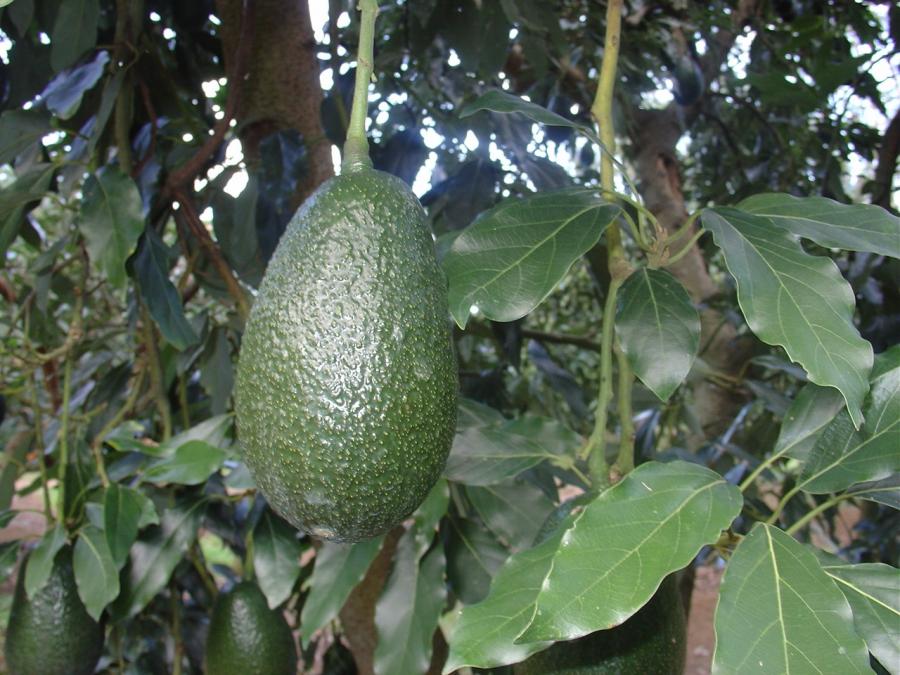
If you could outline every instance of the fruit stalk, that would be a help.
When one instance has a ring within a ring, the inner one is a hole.
[[[366,129],[368,98],[368,88],[374,69],[374,34],[375,22],[378,11],[377,0],[360,0],[359,5],[361,14],[355,85],[350,118],[343,154],[342,170],[346,172],[365,167],[371,167]]]

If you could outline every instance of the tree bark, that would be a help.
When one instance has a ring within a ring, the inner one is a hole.
[[[900,109],[898,109],[885,131],[879,151],[874,183],[875,185],[872,198],[873,203],[891,211],[892,203],[893,184],[898,156],[900,152]]]
[[[242,2],[254,2],[254,40],[247,79],[244,83],[236,114],[239,126],[244,155],[251,166],[259,161],[259,145],[262,139],[274,132],[285,129],[295,129],[301,134],[307,149],[308,170],[298,185],[294,195],[295,206],[299,205],[323,182],[333,175],[331,144],[325,136],[320,119],[320,108],[323,96],[319,79],[319,67],[307,0],[215,0],[222,22],[221,30],[227,68],[237,49]]]

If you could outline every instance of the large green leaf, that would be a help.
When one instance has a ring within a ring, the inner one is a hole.
[[[134,260],[134,271],[144,300],[151,315],[159,327],[164,337],[178,350],[182,350],[197,342],[198,338],[185,316],[180,296],[174,285],[169,278],[169,250],[152,228],[148,228],[145,232],[140,246]]]
[[[591,248],[620,213],[620,207],[603,200],[594,189],[574,188],[539,193],[523,198],[509,198],[482,214],[456,238],[443,263],[449,282],[450,309],[458,325],[464,328],[474,304],[485,317],[499,321],[512,321],[526,315],[546,298],[577,258]]]
[[[105,607],[118,596],[120,588],[118,571],[108,545],[105,533],[92,524],[82,529],[74,548],[73,564],[78,593],[88,612],[97,621]]]
[[[25,588],[28,599],[30,598],[45,585],[51,574],[54,560],[57,554],[66,542],[66,530],[58,524],[55,527],[45,532],[42,538],[29,557],[25,572]]]
[[[620,345],[636,375],[661,401],[666,401],[685,378],[690,370],[699,347],[700,331],[699,315],[683,286],[670,274],[665,271],[641,268],[630,275],[619,291],[615,323]]]
[[[431,658],[433,636],[446,599],[446,587],[444,581],[445,560],[442,546],[435,547],[419,562],[421,553],[416,542],[417,528],[413,527],[400,538],[394,558],[393,568],[375,608],[375,624],[378,640],[374,655],[374,667],[376,675],[425,675]]]
[[[449,585],[462,602],[467,605],[479,602],[488,594],[492,578],[503,563],[508,557],[509,553],[485,527],[470,519],[452,517],[446,519],[442,525],[442,531],[447,559],[447,574]]]
[[[38,163],[16,177],[15,182],[0,191],[0,257],[4,257],[9,246],[19,234],[26,209],[39,203],[50,186],[56,167],[51,164]]]
[[[846,411],[842,411],[825,429],[810,452],[798,482],[804,491],[815,493],[832,492],[845,489],[854,483],[882,479],[900,470],[900,373],[900,347],[896,347],[880,356],[877,360],[865,409],[866,422],[860,430],[855,430]]]
[[[850,606],[812,554],[792,538],[777,528],[759,523],[738,545],[725,571],[715,616],[716,644],[712,672],[724,674],[753,672],[766,673],[868,673],[868,655],[864,643],[854,631]]]
[[[501,424],[506,420],[500,412],[495,409],[470,399],[461,398],[459,402],[457,420],[457,429],[460,430],[475,426],[484,426],[494,424]]]
[[[96,42],[100,13],[99,0],[61,0],[51,34],[51,64],[54,71],[59,72],[70,66],[89,49],[93,48]]]
[[[540,488],[524,480],[508,480],[498,484],[481,487],[467,485],[466,493],[475,510],[488,527],[493,532],[514,551],[522,550],[531,546],[539,529],[555,505]]]
[[[773,452],[798,459],[805,459],[823,431],[839,412],[844,405],[844,400],[838,391],[829,387],[820,387],[814,384],[807,384],[800,391],[785,414]]]
[[[138,240],[144,228],[141,197],[135,182],[115,166],[108,166],[93,174],[85,182],[79,225],[85,238],[91,259],[106,273],[109,283],[116,288],[124,287],[126,280],[125,260],[134,252]]]
[[[56,76],[47,86],[41,95],[48,109],[61,119],[67,119],[73,116],[80,106],[84,94],[95,86],[102,76],[109,59],[109,53],[105,51],[99,51],[93,60]]]
[[[702,216],[703,227],[711,232],[724,254],[727,267],[736,280],[738,301],[750,327],[759,338],[770,344],[783,346],[790,358],[803,366],[814,383],[838,389],[843,395],[855,426],[859,427],[863,420],[861,407],[868,388],[868,377],[874,360],[871,344],[862,338],[853,323],[854,301],[853,291],[830,259],[805,253],[796,239],[770,223],[767,219],[730,208],[704,209]]]
[[[154,454],[160,456],[167,456],[172,454],[183,445],[190,441],[202,441],[212,446],[225,447],[226,438],[232,423],[232,416],[228,414],[223,414],[211,417],[196,425],[174,436],[157,447]],[[147,453],[149,449],[145,448],[140,451]]]
[[[859,483],[851,487],[846,491],[862,499],[880,503],[895,509],[900,510],[900,473],[896,473],[882,480]]]
[[[870,652],[893,674],[900,672],[900,570],[889,565],[878,563],[851,564],[815,548],[814,553],[818,556],[823,570],[829,575],[844,595],[851,607],[856,631],[865,641]]]
[[[450,480],[470,485],[488,485],[500,482],[534,466],[545,459],[553,459],[553,455],[536,443],[525,437],[507,432],[500,428],[491,426],[489,427],[469,427],[456,435],[445,469],[444,476]]]
[[[159,526],[149,531],[130,548],[130,563],[121,593],[111,607],[112,614],[117,618],[131,617],[140,612],[167,583],[172,573],[196,538],[198,528],[202,520],[207,502],[201,499],[192,501],[184,500],[164,511]]]
[[[300,574],[300,564],[299,560],[302,548],[295,529],[266,509],[253,531],[253,567],[259,585],[266,597],[270,608],[274,609],[290,596],[292,589]]]
[[[739,490],[716,473],[700,465],[677,461],[669,463],[648,462],[638,467],[619,483],[585,506],[563,536],[552,567],[535,599],[535,611],[528,628],[517,638],[517,642],[572,639],[622,623],[644,605],[654,594],[663,578],[687,565],[703,546],[714,543],[740,512],[743,501]]]
[[[145,505],[146,496],[135,490],[112,482],[106,489],[104,495],[104,529],[107,542],[113,560],[117,568],[121,568],[127,559],[129,549],[136,539]]]
[[[0,118],[0,164],[11,163],[18,155],[52,131],[50,123],[50,115],[46,110],[33,108],[29,110],[14,109],[4,112]]]
[[[312,635],[337,616],[354,587],[362,580],[369,566],[381,548],[383,537],[373,539],[355,544],[341,544],[326,542],[316,551],[315,566],[309,582],[310,593],[304,604],[301,614],[301,637],[304,648],[309,645]]]
[[[799,198],[787,194],[768,193],[753,195],[736,205],[739,209],[768,219],[771,223],[785,232],[812,240],[821,246],[859,251],[866,251],[900,258],[900,218],[878,206],[862,204],[847,205],[822,197]]]
[[[198,440],[192,440],[181,445],[171,456],[163,457],[156,461],[147,468],[143,476],[145,480],[161,483],[174,483],[186,485],[195,485],[205,482],[210,475],[219,469],[223,465],[226,455],[225,451],[208,443]]]
[[[547,125],[569,127],[587,133],[593,133],[587,127],[557,114],[546,108],[517,96],[498,89],[492,89],[481,95],[476,99],[462,106],[459,112],[459,117],[464,118],[482,110],[503,113],[521,113],[536,122]]]

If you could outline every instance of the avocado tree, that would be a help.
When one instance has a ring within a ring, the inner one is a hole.
[[[246,672],[248,655],[261,654],[265,671],[334,673],[569,672],[681,672],[685,640],[682,595],[698,565],[725,567],[715,618],[715,672],[900,672],[896,510],[900,501],[900,223],[893,198],[900,141],[898,11],[888,3],[722,2],[387,0],[378,7],[372,63],[364,63],[355,101],[365,113],[372,163],[411,185],[425,207],[446,282],[460,387],[455,438],[443,474],[415,511],[384,535],[351,544],[321,542],[289,525],[268,503],[244,461],[232,394],[245,324],[270,259],[294,211],[330,176],[350,127],[358,49],[373,36],[374,11],[361,20],[349,1],[221,0],[15,0],[1,4],[5,51],[0,122],[0,288],[2,292],[0,560],[6,587],[7,655],[11,672]],[[90,636],[74,650],[52,637],[73,617]],[[47,622],[33,617],[55,592],[74,608]],[[267,412],[263,425],[290,426],[289,407]]]

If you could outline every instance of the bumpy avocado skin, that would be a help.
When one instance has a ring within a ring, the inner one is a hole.
[[[329,180],[295,213],[272,258],[251,312],[243,338],[236,385],[236,407],[239,436],[247,464],[270,504],[297,528],[323,539],[352,542],[374,537],[391,529],[420,504],[443,471],[455,429],[458,381],[449,323],[446,281],[436,261],[433,241],[421,204],[399,178],[364,167]]]
[[[210,623],[206,646],[205,662],[207,675],[295,675],[297,667],[297,654],[291,631],[282,614],[269,608],[265,597],[257,585],[251,582],[240,582],[230,592],[221,594],[215,604]]]
[[[670,575],[662,583],[658,591],[647,604],[626,622],[610,630],[599,631],[573,641],[556,643],[551,647],[514,666],[513,675],[682,675],[686,653],[686,623],[684,611],[675,575]]]
[[[10,613],[5,648],[6,661],[11,675],[89,675],[93,673],[103,649],[104,631],[101,625],[90,617],[78,595],[72,564],[72,551],[67,545],[57,553],[48,582],[28,601],[24,584],[26,565],[21,566]]]

